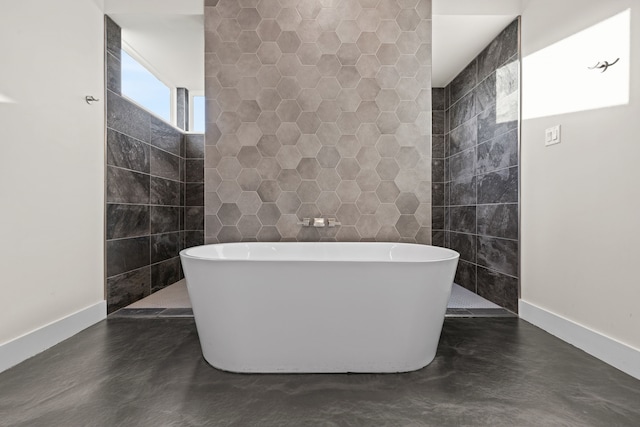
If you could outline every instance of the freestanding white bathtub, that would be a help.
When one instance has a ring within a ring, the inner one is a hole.
[[[213,366],[226,371],[261,373],[405,372],[419,369],[430,363],[435,356],[459,256],[457,252],[444,248],[414,244],[394,243],[294,243],[238,243],[206,245],[185,249],[180,253],[204,358]]]

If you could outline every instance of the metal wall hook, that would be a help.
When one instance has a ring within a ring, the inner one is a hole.
[[[604,72],[611,66],[617,63],[620,59],[621,58],[617,58],[616,60],[611,63],[610,63],[607,61],[599,62],[595,65],[592,67],[588,67],[588,69],[602,69],[602,72]]]
[[[85,101],[89,104],[91,105],[92,102],[96,102],[100,101],[100,100],[91,95],[87,95],[86,97],[85,95]]]

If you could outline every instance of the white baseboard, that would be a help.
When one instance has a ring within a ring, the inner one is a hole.
[[[520,318],[540,328],[616,368],[640,380],[640,350],[634,348],[554,313],[523,300],[519,300],[519,314]]]
[[[0,373],[43,351],[59,343],[92,325],[106,318],[106,301],[102,301],[85,308],[10,341],[0,344]]]

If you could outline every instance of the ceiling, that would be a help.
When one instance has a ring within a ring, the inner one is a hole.
[[[125,49],[153,72],[166,84],[177,87],[186,87],[193,93],[200,94],[204,92],[204,35],[203,0],[105,0],[105,13],[121,26]],[[433,87],[444,87],[503,29],[521,12],[522,0],[433,0]]]

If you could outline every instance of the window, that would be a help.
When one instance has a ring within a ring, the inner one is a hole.
[[[205,129],[205,96],[192,96],[192,102],[191,111],[193,123],[191,129],[193,132],[204,133]]]
[[[121,52],[122,70],[121,81],[122,94],[161,118],[170,123],[171,121],[171,90],[149,71],[123,50]]]

